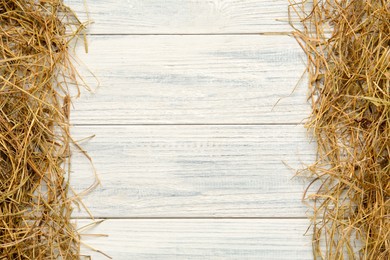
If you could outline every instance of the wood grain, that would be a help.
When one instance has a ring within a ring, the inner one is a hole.
[[[72,113],[73,133],[78,141],[94,134],[94,139],[80,142],[94,160],[102,185],[84,201],[95,217],[109,219],[84,233],[106,234],[110,237],[83,236],[83,241],[117,259],[312,259],[310,237],[303,236],[309,223],[305,218],[307,209],[300,200],[307,181],[293,177],[295,172],[290,167],[297,169],[314,160],[315,144],[309,143],[304,129],[300,124],[309,114],[305,84],[299,85],[291,95],[304,70],[304,55],[295,40],[285,35],[291,29],[287,22],[287,0],[260,1],[212,0],[190,0],[186,1],[166,0],[95,0],[89,3],[90,17],[96,22],[89,28],[89,53],[84,55],[82,45],[77,46],[78,57],[98,78],[100,85],[95,94],[84,93],[75,103]],[[91,166],[85,158],[75,151],[72,163],[72,183],[76,190],[83,190],[91,184]],[[84,0],[65,0],[86,21]],[[88,223],[86,211],[75,211],[73,215],[81,226]],[[93,88],[97,80],[84,69],[82,73],[86,82]],[[84,247],[82,251],[96,259],[107,259],[101,254],[92,252]]]
[[[271,1],[257,0],[247,0],[243,1],[231,0],[188,0],[184,1],[170,0],[130,0],[126,1],[110,0],[95,0],[91,1],[87,1],[91,19],[95,22],[90,28],[90,33],[95,34],[191,34],[250,33],[279,32],[292,31],[286,20],[288,16],[287,10],[288,2],[284,0],[275,0]],[[65,0],[80,16],[84,21],[86,18],[84,0]]]
[[[78,49],[79,56],[102,83],[95,94],[84,93],[81,99],[75,102],[71,120],[75,124],[267,124],[300,123],[309,115],[309,107],[306,101],[307,88],[302,84],[292,93],[304,71],[303,54],[295,39],[285,36],[227,36],[223,35],[209,36],[118,36],[104,37],[100,36],[90,37],[90,47],[88,55],[84,54],[82,46]],[[84,71],[85,80],[92,86],[96,85],[96,79]]]
[[[107,234],[108,237],[95,237],[81,236],[84,242],[102,251],[115,259],[227,259],[256,259],[279,260],[294,259],[307,260],[312,259],[310,236],[304,234],[309,224],[309,220],[263,220],[259,219],[245,220],[182,220],[178,219],[166,220],[108,220],[85,232],[91,234]],[[101,255],[83,247],[82,252],[87,255],[92,255],[94,259],[107,259]],[[79,221],[79,226],[85,225],[88,221]]]
[[[82,139],[96,133],[96,138],[82,144],[94,160],[103,185],[84,200],[96,217],[104,218],[149,217],[304,217],[307,207],[300,202],[305,185],[301,178],[293,179],[295,172],[286,165],[297,169],[314,159],[314,144],[309,144],[303,126],[186,126],[78,126],[73,129],[74,135],[77,139]],[[77,190],[86,189],[91,182],[89,162],[76,154],[72,163],[74,173],[72,181]],[[75,217],[86,217],[85,212],[74,212]]]

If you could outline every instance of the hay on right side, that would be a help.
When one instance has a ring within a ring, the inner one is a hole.
[[[320,187],[315,194],[309,194],[306,198],[313,201],[314,214],[312,220],[314,257],[324,259],[390,259],[390,70],[390,2],[373,0],[364,1],[360,0],[315,1],[291,2],[289,9],[291,15],[298,15],[300,22],[295,24],[291,17],[291,23],[295,30],[294,35],[307,55],[310,95],[312,114],[307,126],[318,144],[317,161],[306,170]]]

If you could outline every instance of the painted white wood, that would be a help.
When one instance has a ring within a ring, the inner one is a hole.
[[[108,220],[84,232],[91,234],[105,234],[109,237],[101,237],[81,236],[84,242],[102,251],[116,260],[139,259],[168,259],[234,259],[301,260],[312,259],[310,235],[304,235],[309,223],[309,220],[265,220],[261,219],[233,220],[197,220],[171,219],[167,220],[161,219],[149,219],[143,220],[133,219],[131,220]],[[92,255],[94,260],[107,259],[101,254],[94,252],[83,247],[82,252],[86,255]],[[89,221],[79,221],[79,226],[85,225]]]
[[[248,33],[279,32],[292,31],[286,20],[288,16],[287,10],[288,0],[274,0],[270,1],[262,0],[188,0],[182,1],[170,0],[67,0],[65,2],[69,4],[80,16],[84,20],[86,19],[84,2],[87,2],[90,13],[90,19],[95,22],[90,28],[90,33],[97,34],[205,34],[228,33]]]
[[[197,36],[177,36],[167,35],[165,36],[94,36],[89,38],[89,54],[83,53],[83,47],[79,46],[78,53],[79,57],[99,79],[101,83],[95,94],[83,93],[81,99],[74,102],[74,110],[71,115],[73,124],[206,124],[299,123],[309,115],[309,107],[306,101],[307,88],[304,83],[289,97],[304,71],[303,53],[294,38],[286,36],[231,35]],[[96,86],[96,79],[84,71],[83,75],[91,87]]]
[[[84,202],[96,217],[104,218],[149,217],[304,217],[308,207],[302,204],[301,199],[306,182],[299,178],[293,178],[295,172],[286,165],[298,169],[304,164],[314,160],[315,144],[309,144],[303,126],[190,126],[158,126],[147,126],[78,126],[73,128],[73,133],[76,139],[82,139],[96,133],[94,139],[81,143],[94,160],[102,185],[89,196],[85,197]],[[72,184],[78,191],[87,188],[91,182],[90,167],[87,160],[75,153],[72,163],[73,171]],[[87,213],[75,211],[74,217],[85,217]]]
[[[315,145],[307,142],[306,133],[302,126],[285,125],[301,123],[309,114],[305,83],[290,94],[304,71],[304,55],[294,39],[282,35],[292,30],[287,23],[287,0],[264,1],[260,0],[190,0],[186,1],[166,0],[89,0],[90,17],[96,22],[89,30],[89,54],[83,54],[82,47],[78,47],[78,56],[98,78],[101,84],[94,94],[85,94],[73,104],[72,123],[78,125],[71,130],[77,140],[96,134],[95,139],[80,142],[94,160],[103,185],[83,200],[94,215],[108,220],[83,233],[106,234],[110,237],[83,236],[83,241],[116,259],[312,259],[310,237],[303,236],[309,223],[307,219],[286,219],[306,216],[307,207],[300,201],[306,182],[298,178],[293,179],[294,172],[284,164],[298,168],[314,159]],[[77,191],[86,188],[92,183],[91,168],[85,157],[75,152],[72,162],[72,183]],[[83,0],[65,0],[85,19]],[[82,252],[93,255],[93,259],[105,259],[102,254],[92,252],[84,247]],[[93,88],[95,83],[93,76],[83,71],[86,82]],[[179,219],[184,218],[222,218],[266,218],[264,219]],[[73,213],[74,218],[86,218],[86,211]],[[88,220],[78,219],[79,227],[88,224]],[[238,125],[234,124],[266,124],[262,125]]]

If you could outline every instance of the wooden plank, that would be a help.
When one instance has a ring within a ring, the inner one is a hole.
[[[309,115],[309,107],[306,101],[307,86],[303,84],[289,97],[304,71],[303,54],[295,39],[285,36],[228,36],[224,35],[214,36],[195,36],[116,36],[104,37],[100,36],[90,37],[90,47],[88,56],[83,53],[82,46],[78,49],[79,57],[99,78],[102,86],[93,94],[84,94],[82,98],[75,102],[75,109],[72,114],[73,124],[235,124],[258,123],[264,124],[277,123],[299,123]],[[84,71],[85,80],[93,87],[97,80]]]
[[[231,0],[188,0],[184,1],[170,0],[130,0],[126,1],[112,0],[94,0],[92,1],[87,1],[91,19],[96,22],[90,28],[90,33],[97,34],[205,34],[228,33],[248,33],[279,32],[292,31],[286,20],[288,16],[287,10],[288,6],[288,2],[284,0],[263,1],[255,0],[247,0],[243,1]],[[84,0],[66,0],[65,2],[73,8],[80,16],[84,21],[86,18]]]
[[[74,126],[73,133],[76,139],[82,139],[96,133],[96,138],[82,144],[94,159],[102,184],[92,195],[86,197],[84,201],[96,217],[104,218],[149,217],[305,217],[307,208],[301,201],[306,181],[292,176],[296,173],[283,163],[297,169],[314,159],[315,145],[308,143],[305,129],[301,126],[175,126],[157,126]],[[78,191],[87,188],[91,182],[90,167],[87,160],[75,153],[72,164],[73,170],[72,184]],[[73,213],[75,217],[86,217],[85,211]]]
[[[267,219],[233,220],[186,220],[174,219],[166,220],[162,219],[134,220],[114,220],[110,219],[87,231],[90,234],[108,234],[108,237],[95,237],[81,236],[84,242],[102,251],[117,260],[138,259],[259,259],[276,260],[295,259],[299,260],[312,259],[310,235],[304,235],[309,224],[309,220],[271,220]],[[92,252],[84,247],[81,252],[92,257],[97,260],[106,258],[100,254]],[[84,225],[88,221],[79,221],[79,226]]]

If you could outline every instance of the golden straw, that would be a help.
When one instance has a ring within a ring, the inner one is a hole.
[[[71,138],[69,134],[69,116],[72,87],[78,93],[77,74],[72,65],[68,50],[70,42],[84,27],[70,9],[63,4],[62,0],[0,0],[0,191],[0,259],[78,259],[80,241],[78,232],[70,220],[74,199],[69,196],[69,167]]]
[[[390,2],[386,0],[336,0],[320,1],[320,0],[297,2],[290,0],[289,12],[291,24],[295,29],[294,35],[304,50],[308,58],[307,72],[309,76],[310,98],[312,106],[312,114],[307,126],[318,144],[317,161],[305,170],[313,177],[312,184],[317,183],[318,191],[305,197],[312,201],[314,213],[312,218],[314,255],[316,259],[390,259],[390,78]],[[294,24],[297,15],[300,22]]]

